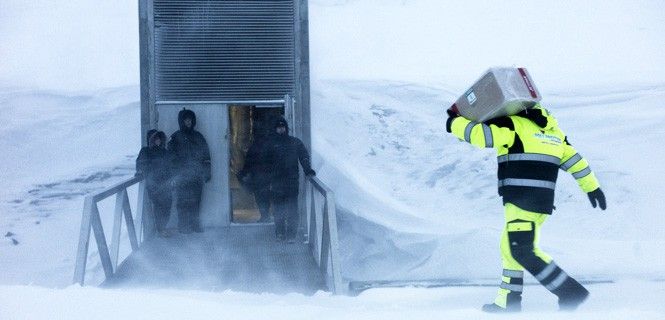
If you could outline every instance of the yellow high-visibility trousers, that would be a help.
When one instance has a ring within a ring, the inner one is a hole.
[[[521,301],[521,294],[523,286],[523,275],[525,268],[518,262],[514,256],[518,249],[522,251],[527,250],[527,254],[535,255],[535,259],[541,260],[543,264],[551,264],[552,258],[540,249],[538,245],[540,236],[540,229],[549,215],[540,213],[524,210],[510,203],[504,205],[505,215],[505,223],[500,242],[503,271],[502,280],[495,303],[501,307],[506,308],[509,301],[509,295],[514,296]]]

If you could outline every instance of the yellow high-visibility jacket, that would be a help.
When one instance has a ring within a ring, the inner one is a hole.
[[[447,130],[460,139],[480,148],[496,148],[498,157],[498,191],[504,203],[511,203],[525,210],[547,214],[551,214],[554,207],[554,193],[559,168],[573,175],[582,190],[587,193],[599,188],[599,182],[590,168],[587,161],[576,151],[560,128],[555,118],[545,109],[537,104],[535,107],[521,112],[516,115],[489,120],[484,123],[477,123],[460,116],[448,119]]]

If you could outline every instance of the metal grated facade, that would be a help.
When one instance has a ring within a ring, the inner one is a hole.
[[[295,15],[294,0],[153,0],[154,20],[154,92],[156,101],[195,101],[281,99],[286,94],[294,94],[296,78],[295,29],[294,21]]]

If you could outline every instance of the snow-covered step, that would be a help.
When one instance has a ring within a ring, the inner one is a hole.
[[[144,243],[141,249],[131,255],[118,269],[115,275],[103,283],[103,287],[129,287],[195,289],[210,291],[221,291],[228,290],[259,293],[263,292],[276,293],[296,292],[306,294],[312,294],[319,290],[326,290],[325,278],[321,274],[306,244],[301,241],[290,243],[276,240],[273,224],[258,224],[206,229],[204,233],[181,234],[177,233],[169,238],[156,237]]]

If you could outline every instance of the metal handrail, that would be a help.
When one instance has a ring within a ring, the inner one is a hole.
[[[145,186],[142,177],[136,176],[123,181],[96,193],[86,196],[83,209],[77,255],[73,283],[84,285],[91,230],[93,231],[105,276],[108,279],[117,271],[122,223],[122,217],[124,217],[132,251],[137,250],[143,241],[143,223],[145,204]],[[116,196],[111,245],[110,250],[107,244],[97,203],[115,194]],[[135,223],[126,189],[138,183],[139,185],[136,222]]]
[[[339,255],[339,243],[337,229],[337,221],[334,192],[325,185],[321,180],[314,176],[307,179],[308,185],[306,211],[309,223],[307,225],[307,237],[310,250],[314,257],[322,274],[326,275],[326,281],[331,291],[335,294],[344,294],[345,292],[341,275],[341,271]],[[317,206],[317,198],[322,198],[324,201]]]
[[[144,227],[143,218],[146,211],[145,188],[143,178],[139,176],[125,180],[94,194],[86,196],[83,209],[76,263],[73,283],[84,285],[91,229],[93,231],[104,273],[107,279],[113,276],[119,265],[119,248],[122,219],[124,217],[132,251],[138,250],[144,239],[143,234]],[[321,273],[326,276],[327,285],[334,294],[346,294],[342,281],[339,254],[339,243],[337,229],[337,219],[334,192],[315,176],[306,179],[308,186],[306,190],[308,199],[306,211],[307,215],[307,240],[311,254],[313,255]],[[113,195],[116,195],[114,221],[110,249],[107,244],[97,203]],[[136,220],[132,215],[127,188],[139,183]]]

